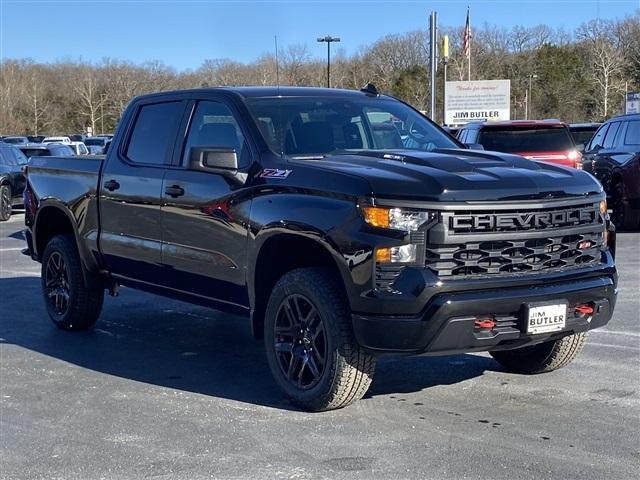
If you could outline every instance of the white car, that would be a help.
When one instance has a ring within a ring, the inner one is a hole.
[[[73,149],[76,156],[81,155],[88,155],[90,154],[88,149],[84,143],[82,142],[77,142],[71,141],[68,145]]]
[[[65,136],[54,136],[50,137],[45,137],[42,142],[43,144],[50,143],[55,143],[70,144],[72,143],[69,137]]]

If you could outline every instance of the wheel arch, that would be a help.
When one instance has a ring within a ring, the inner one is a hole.
[[[43,202],[38,209],[32,229],[33,233],[33,239],[34,253],[40,262],[45,249],[48,243],[54,236],[67,234],[73,237],[82,263],[85,269],[89,271],[97,271],[98,267],[88,250],[79,237],[78,226],[76,221],[70,211],[62,205],[51,202]]]
[[[248,290],[251,309],[251,325],[254,338],[262,338],[265,312],[270,293],[276,283],[284,274],[297,268],[316,267],[320,266],[330,268],[337,276],[344,287],[346,265],[340,261],[342,257],[334,246],[318,232],[314,234],[307,232],[303,233],[284,230],[278,228],[260,235],[256,239],[255,248],[250,251],[248,265]]]

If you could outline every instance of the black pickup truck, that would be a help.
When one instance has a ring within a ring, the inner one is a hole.
[[[489,351],[507,370],[526,373],[547,372],[568,364],[582,348],[588,331],[610,321],[616,300],[615,233],[609,222],[604,192],[595,179],[585,172],[532,161],[513,155],[467,149],[413,108],[368,86],[361,91],[305,88],[217,88],[152,94],[134,99],[123,116],[107,157],[31,158],[25,192],[27,254],[42,264],[42,289],[49,316],[61,329],[76,330],[90,328],[100,315],[105,289],[115,295],[120,284],[248,316],[256,338],[264,338],[267,359],[277,383],[295,403],[314,411],[343,407],[362,397],[369,388],[377,356]]]

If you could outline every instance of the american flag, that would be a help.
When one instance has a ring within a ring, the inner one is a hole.
[[[464,54],[467,59],[470,59],[470,48],[471,38],[470,15],[469,8],[468,6],[465,27],[463,37],[463,41],[462,46]]]

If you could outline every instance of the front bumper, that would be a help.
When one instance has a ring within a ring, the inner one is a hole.
[[[552,340],[578,332],[582,332],[605,325],[611,319],[617,295],[615,274],[589,278],[532,286],[458,292],[445,292],[433,296],[420,315],[414,317],[353,314],[352,318],[356,339],[362,347],[375,354],[449,354],[476,351],[511,349]],[[550,334],[526,335],[525,317],[526,305],[538,302],[558,303],[566,302],[569,306],[565,330]],[[508,320],[490,330],[476,328],[474,324],[476,317],[485,315],[491,315]],[[574,305],[592,302],[594,309],[593,315],[573,314]]]

